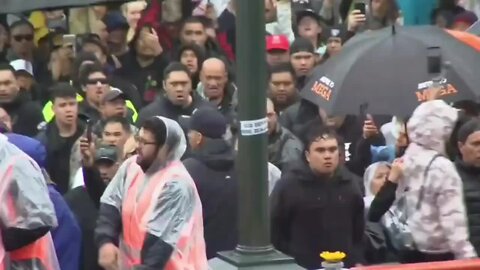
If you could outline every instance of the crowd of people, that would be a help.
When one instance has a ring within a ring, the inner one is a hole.
[[[235,163],[239,135],[237,88],[235,81],[236,9],[239,0],[231,0],[222,8],[207,1],[189,0],[130,1],[120,6],[100,6],[59,10],[54,9],[4,15],[0,22],[0,269],[57,270],[208,269],[208,261],[221,251],[234,250],[238,242],[238,184],[243,178]],[[356,35],[401,23],[406,15],[395,0],[373,0],[365,1],[345,0],[265,0],[266,60],[258,60],[268,68],[266,111],[268,126],[268,183],[272,243],[276,249],[294,258],[297,264],[307,269],[321,269],[320,252],[341,251],[346,253],[345,266],[425,262],[475,258],[480,251],[480,133],[480,108],[475,101],[463,101],[452,105],[438,99],[444,85],[433,85],[426,100],[408,118],[391,115],[328,115],[325,110],[299,96],[316,67],[342,53],[343,45]],[[477,21],[477,16],[454,0],[443,0],[426,14],[428,23],[463,32]]]

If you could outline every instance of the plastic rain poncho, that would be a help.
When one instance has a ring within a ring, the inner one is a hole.
[[[49,198],[47,186],[41,170],[34,161],[19,149],[8,141],[6,135],[0,134],[0,221],[2,230],[15,229],[33,230],[43,227],[57,227],[57,222],[54,208]],[[51,270],[55,270],[59,269],[57,260],[53,244],[50,233],[47,234],[34,242],[30,244],[10,252],[5,251],[4,242],[0,242],[0,270],[6,269]]]
[[[202,206],[194,182],[180,161],[187,147],[184,133],[177,122],[163,117],[157,117],[164,122],[167,128],[167,133],[165,145],[167,152],[167,161],[158,158],[150,168],[144,173],[136,162],[136,156],[132,157],[124,162],[101,198],[101,203],[110,205],[118,209],[122,217],[122,230],[119,246],[120,250],[119,263],[119,270],[131,269],[135,266],[144,266],[145,261],[167,260],[164,270],[185,269],[199,270],[208,269],[203,234]],[[154,243],[150,246],[144,243],[147,234],[157,237],[161,242],[169,245],[173,250],[169,258],[162,258],[162,252],[155,251]]]

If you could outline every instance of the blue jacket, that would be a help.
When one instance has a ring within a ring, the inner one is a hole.
[[[54,206],[58,224],[51,232],[58,261],[61,270],[79,270],[80,264],[80,257],[82,240],[80,228],[75,217],[59,192],[56,190],[54,185],[48,183],[49,196]],[[44,145],[39,141],[29,137],[12,133],[6,134],[9,141],[32,158],[41,168],[44,168],[46,163],[46,150]]]
[[[54,206],[58,222],[58,226],[51,232],[60,269],[65,270],[79,270],[80,266],[80,261],[81,245],[82,241],[80,228],[72,212],[59,192],[55,189],[54,185],[50,184],[48,186],[50,198]]]

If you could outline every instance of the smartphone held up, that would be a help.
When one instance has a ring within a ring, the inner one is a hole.
[[[366,4],[363,2],[357,2],[354,4],[354,8],[355,10],[359,10],[361,14],[366,15]]]

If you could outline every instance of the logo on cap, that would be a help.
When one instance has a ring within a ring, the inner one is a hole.
[[[277,44],[281,42],[280,37],[278,35],[274,35],[273,37],[272,35],[272,43]]]

